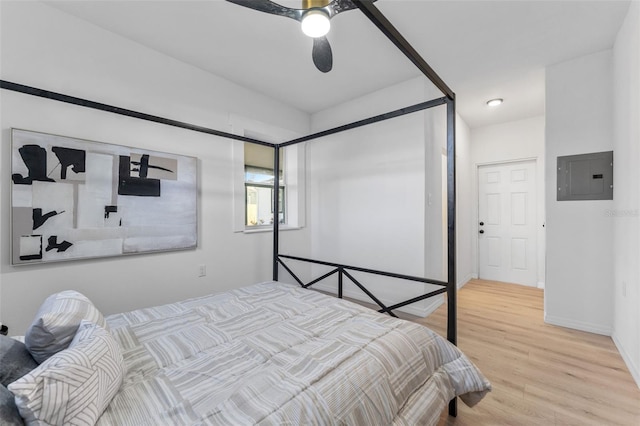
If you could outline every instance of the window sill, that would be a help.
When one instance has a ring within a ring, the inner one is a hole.
[[[263,226],[265,227],[260,227],[245,229],[241,231],[236,231],[246,234],[262,233],[269,232],[273,232],[273,227],[271,226]],[[295,226],[281,225],[279,228],[280,231],[284,231],[299,230],[303,228],[299,226]]]

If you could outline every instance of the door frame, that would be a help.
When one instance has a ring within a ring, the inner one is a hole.
[[[479,278],[480,264],[480,259],[479,252],[480,248],[478,235],[479,227],[479,210],[480,194],[479,187],[480,183],[479,176],[480,168],[486,166],[493,166],[508,165],[516,163],[533,162],[536,172],[535,176],[536,194],[536,214],[535,221],[537,230],[536,237],[537,288],[544,288],[546,265],[545,207],[545,178],[544,162],[537,157],[525,157],[523,158],[485,162],[474,164],[474,172],[473,176],[474,180],[473,187],[474,194],[473,213],[472,239],[471,243],[474,248],[473,258],[476,272],[475,276]]]

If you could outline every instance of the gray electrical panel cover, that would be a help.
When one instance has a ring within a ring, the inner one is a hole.
[[[557,201],[580,200],[613,200],[613,151],[557,157]]]

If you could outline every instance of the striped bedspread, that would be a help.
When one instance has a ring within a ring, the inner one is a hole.
[[[443,409],[454,395],[462,395],[467,404],[474,404],[490,389],[490,384],[459,350],[425,327],[379,314],[358,305],[288,284],[268,282],[223,293],[152,308],[114,315],[107,318],[108,325],[122,348],[127,371],[122,387],[100,419],[98,425],[311,425],[411,425],[436,423]]]

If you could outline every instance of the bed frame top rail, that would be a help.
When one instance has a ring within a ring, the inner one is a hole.
[[[278,262],[294,279],[302,288],[308,288],[336,274],[338,275],[338,297],[343,299],[343,285],[344,277],[346,277],[369,297],[373,301],[381,308],[377,312],[386,313],[394,317],[398,316],[392,311],[394,310],[446,292],[448,283],[443,281],[377,270],[346,265],[294,256],[278,254]],[[381,301],[357,279],[348,271],[359,272],[409,281],[419,282],[439,286],[440,288],[390,306],[387,306]],[[328,272],[306,283],[303,282],[299,277],[283,259],[288,259],[303,262],[327,266],[334,268]]]

